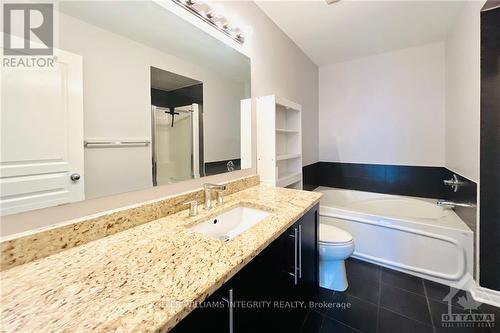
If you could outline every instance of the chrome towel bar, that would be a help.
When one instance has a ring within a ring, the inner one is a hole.
[[[136,147],[149,146],[150,142],[149,140],[94,140],[84,140],[84,147],[89,148],[103,148],[124,147]]]

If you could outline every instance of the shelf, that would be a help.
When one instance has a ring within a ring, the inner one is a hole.
[[[302,173],[300,172],[298,173],[288,173],[284,174],[277,180],[276,185],[280,187],[285,187],[298,182],[302,180]]]
[[[298,104],[284,98],[283,98],[276,96],[275,97],[275,103],[286,108],[287,110],[300,112],[301,110],[301,105]]]
[[[301,154],[299,153],[295,153],[297,154],[287,154],[277,155],[276,158],[277,161],[290,159],[299,158],[301,157]]]
[[[257,171],[262,182],[279,187],[289,187],[297,189],[302,189],[302,142],[301,138],[302,134],[301,124],[302,118],[302,109],[301,105],[286,99],[273,95],[259,97],[257,100],[257,157],[258,161],[257,166]]]
[[[276,129],[276,130],[277,133],[290,134],[288,133],[293,134],[298,134],[299,132],[299,130],[294,130],[290,129],[278,128],[280,129]]]

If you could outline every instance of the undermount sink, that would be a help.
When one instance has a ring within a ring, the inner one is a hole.
[[[229,240],[235,237],[267,217],[270,213],[263,210],[241,206],[237,206],[219,215],[197,224],[190,228],[190,230],[203,234],[211,236],[220,240]]]

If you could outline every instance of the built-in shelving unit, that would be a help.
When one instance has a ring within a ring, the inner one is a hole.
[[[257,167],[260,178],[263,183],[274,186],[302,189],[302,155],[301,124],[301,105],[274,95],[259,97],[257,100]]]

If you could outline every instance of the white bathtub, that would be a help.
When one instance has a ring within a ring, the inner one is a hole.
[[[473,265],[473,233],[459,217],[451,210],[437,206],[435,200],[338,189],[326,187],[319,187],[315,190],[324,194],[320,201],[320,223],[331,224],[352,233],[355,244],[354,257],[441,283],[449,285],[458,285],[472,275]]]

